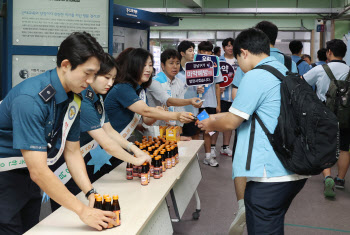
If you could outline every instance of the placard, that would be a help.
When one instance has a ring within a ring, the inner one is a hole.
[[[218,57],[214,55],[197,54],[195,54],[194,59],[194,61],[212,61],[213,63],[214,71],[214,75],[215,77],[220,75],[219,64],[219,57]]]
[[[235,72],[233,66],[228,63],[224,61],[220,61],[220,68],[222,76],[223,76],[224,82],[220,83],[220,87],[226,87],[232,84]]]
[[[108,27],[109,5],[109,0],[29,0],[13,0],[13,45],[38,46],[59,46],[64,39],[73,32],[81,32],[86,31],[96,38],[102,47],[108,47]]]
[[[16,86],[18,84],[28,78],[36,76],[43,73],[48,70],[53,69],[56,67],[56,56],[46,56],[18,55],[13,55],[12,58],[12,87]]]
[[[214,73],[213,62],[211,61],[198,61],[194,62],[188,62],[185,64],[186,74],[186,84],[189,86],[205,85],[212,84],[214,81]]]

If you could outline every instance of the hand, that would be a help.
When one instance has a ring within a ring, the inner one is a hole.
[[[220,87],[220,91],[221,95],[225,90],[225,87]]]
[[[204,86],[198,86],[197,89],[197,93],[200,94],[204,93],[204,89],[205,91]]]
[[[221,113],[221,106],[217,106],[216,109],[216,113]]]
[[[137,161],[135,165],[139,166],[146,162],[149,162],[147,163],[151,164],[152,158],[147,154],[141,151],[136,153],[135,154],[136,159],[137,157],[136,161]]]
[[[196,108],[200,108],[202,106],[203,102],[200,98],[194,97],[195,98],[191,98],[191,105]]]
[[[91,193],[93,194],[90,194],[88,198],[89,202],[89,207],[93,208],[94,207],[95,199],[95,194]]]
[[[188,141],[192,140],[192,138],[187,136],[180,136],[180,141]]]
[[[193,121],[194,119],[192,115],[190,113],[186,112],[180,112],[179,111],[177,120],[183,123],[188,123]]]
[[[203,120],[198,122],[197,124],[198,128],[199,128],[207,133],[214,131],[215,131],[212,127],[212,122],[216,121],[215,116],[211,115],[209,115],[209,118]]]
[[[78,214],[80,218],[83,222],[89,226],[101,231],[103,228],[107,228],[109,223],[113,224],[113,225],[117,226],[117,224],[115,220],[115,213],[114,213],[110,211],[104,211],[97,209],[91,208],[84,205],[82,211]]]
[[[138,124],[135,129],[141,132],[144,132],[146,129],[141,125],[143,124]]]
[[[155,108],[157,109],[164,110],[166,110],[161,106],[156,106]]]

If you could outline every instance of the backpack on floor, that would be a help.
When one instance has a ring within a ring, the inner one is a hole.
[[[326,94],[326,106],[338,117],[339,125],[340,129],[350,129],[350,71],[345,80],[337,80],[328,65],[324,64],[325,65],[321,65],[327,74],[331,81],[328,90]]]
[[[250,169],[251,158],[254,140],[255,124],[255,118],[264,131],[277,156],[285,168],[297,174],[304,175],[315,175],[320,174],[323,170],[332,166],[336,163],[339,155],[339,131],[337,118],[318,98],[308,83],[297,74],[288,72],[286,77],[274,67],[267,65],[261,65],[253,69],[263,69],[271,73],[281,81],[280,89],[281,97],[281,101],[280,114],[278,118],[278,123],[273,134],[270,133],[262,121],[255,112],[252,116],[252,120],[246,169]]]

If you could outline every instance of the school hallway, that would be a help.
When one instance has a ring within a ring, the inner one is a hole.
[[[217,160],[220,167],[212,167],[203,164],[204,154],[204,147],[199,151],[199,159],[202,175],[202,179],[198,189],[201,205],[200,218],[196,221],[192,219],[192,214],[195,210],[196,202],[193,196],[180,222],[173,222],[174,235],[214,235],[228,234],[228,230],[235,216],[238,206],[236,199],[234,188],[234,184],[232,178],[232,159],[219,153],[222,143],[222,135],[220,134],[217,143]],[[323,194],[323,178],[322,174],[308,179],[304,187],[293,201],[286,215],[285,222],[285,235],[337,235],[350,233],[350,178],[348,173],[346,177],[346,184],[344,190],[335,189],[336,195],[334,200],[326,199]],[[337,173],[337,166],[332,167],[332,176],[335,177]],[[172,218],[176,218],[171,207],[170,207]],[[232,148],[233,137],[232,135],[230,146]],[[248,234],[246,228],[244,234]]]

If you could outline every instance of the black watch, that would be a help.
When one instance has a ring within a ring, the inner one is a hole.
[[[89,199],[87,198],[91,195],[90,194],[94,193],[92,194],[97,194],[97,191],[93,188],[85,194],[86,199]]]

